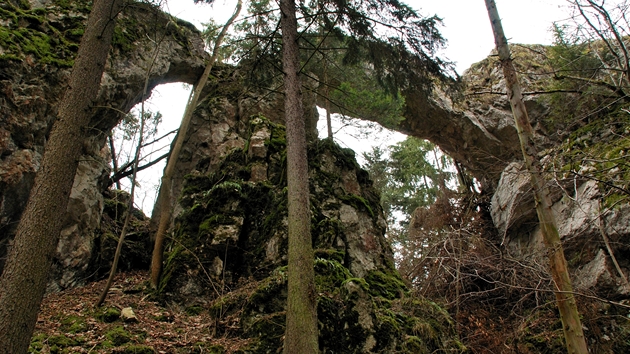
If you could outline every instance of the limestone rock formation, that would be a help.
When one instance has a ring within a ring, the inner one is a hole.
[[[3,24],[0,39],[0,152],[0,258],[0,270],[16,226],[26,202],[43,152],[47,135],[56,117],[58,104],[61,98],[89,9],[86,1],[60,2],[21,2],[19,6],[10,1],[1,3],[0,20]],[[203,42],[197,30],[190,24],[170,17],[151,5],[137,3],[126,6],[117,26],[112,50],[92,117],[92,126],[86,134],[82,162],[76,176],[67,213],[59,212],[67,221],[62,233],[55,264],[55,279],[51,289],[72,286],[83,279],[95,242],[94,232],[98,226],[103,207],[102,187],[100,182],[109,172],[108,162],[102,150],[108,133],[131,107],[141,100],[145,77],[149,80],[149,89],[166,82],[194,82],[203,70]]]
[[[257,353],[274,352],[281,349],[286,298],[287,229],[286,180],[286,145],[283,126],[259,115],[243,117],[240,124],[246,124],[240,144],[207,157],[216,164],[203,162],[185,178],[179,214],[176,219],[173,240],[167,248],[167,260],[160,289],[168,299],[209,308],[219,325],[218,331],[227,336],[243,336],[252,340],[246,352]],[[311,222],[316,259],[315,266],[318,297],[318,319],[320,323],[320,346],[324,352],[347,353],[410,352],[430,352],[436,350],[464,351],[456,337],[450,316],[438,306],[424,299],[409,297],[408,290],[394,267],[392,250],[384,236],[386,227],[379,201],[379,196],[372,186],[367,173],[358,167],[352,151],[343,149],[328,140],[312,142],[309,149],[309,177],[311,197]]]
[[[278,349],[285,298],[286,222],[282,96],[246,90],[243,68],[217,67],[195,114],[178,165],[172,195],[183,196],[174,206],[177,216],[162,289],[175,298],[208,305],[226,334],[253,337],[252,351],[266,352]],[[393,268],[392,251],[383,236],[385,225],[377,197],[365,172],[357,167],[352,154],[328,142],[313,142],[310,149],[313,241],[317,251],[319,310],[324,347],[342,346],[346,352],[378,352],[459,349],[450,317],[436,305],[424,300],[409,300],[406,288]],[[571,129],[547,122],[553,107],[547,96],[534,93],[549,86],[543,46],[519,46],[512,51],[521,70],[528,111],[535,127],[542,157],[554,187],[554,206],[577,289],[609,298],[626,299],[630,292],[613,260],[627,277],[630,272],[630,204],[628,198],[630,175],[627,164],[629,121],[626,111],[595,120],[584,119]],[[190,24],[168,16],[149,4],[131,3],[121,14],[98,100],[94,105],[90,130],[85,132],[84,149],[67,210],[59,213],[66,222],[57,251],[50,291],[77,285],[88,275],[104,273],[123,203],[114,194],[104,197],[102,183],[109,173],[105,138],[125,113],[157,85],[169,82],[194,83],[202,72],[205,53],[199,32]],[[0,3],[0,258],[0,269],[34,180],[83,29],[89,1],[13,0]],[[502,95],[504,84],[496,59],[491,56],[467,70],[459,87],[440,86],[431,91],[405,91],[405,118],[395,129],[434,142],[469,170],[492,198],[492,218],[507,251],[523,257],[544,257],[528,179],[519,161],[521,154],[508,102]],[[122,266],[134,267],[144,264],[143,251],[150,248],[146,223],[138,214],[136,238],[131,237]],[[317,117],[314,94],[305,96],[310,128]],[[142,92],[147,79],[148,92]]]
[[[451,292],[461,311],[458,320],[462,334],[472,338],[478,336],[479,343],[467,343],[475,349],[487,347],[490,342],[496,344],[495,351],[543,353],[563,351],[562,331],[553,327],[557,313],[551,296],[542,301],[549,305],[540,308],[541,297],[549,296],[554,288],[548,268],[547,254],[539,227],[529,175],[523,166],[509,105],[504,95],[505,84],[496,58],[490,57],[471,67],[462,77],[463,97],[447,96],[438,91],[418,99],[417,107],[425,107],[443,122],[432,122],[430,116],[423,127],[408,116],[403,125],[419,127],[419,131],[408,129],[411,134],[431,139],[471,171],[482,187],[483,193],[477,196],[477,212],[471,224],[463,223],[450,230],[442,225],[434,226],[425,218],[439,208],[439,202],[426,210],[416,210],[409,234],[424,236],[430,253],[429,259],[440,259],[433,269],[425,261],[412,264],[429,267],[430,279],[441,279],[445,285],[432,284],[439,297]],[[575,290],[579,294],[589,294],[577,297],[592,352],[628,352],[627,336],[630,321],[621,318],[612,325],[610,320],[628,312],[624,306],[630,294],[627,280],[630,273],[628,230],[630,223],[630,171],[627,162],[630,116],[627,112],[627,101],[617,99],[607,91],[598,93],[564,90],[566,83],[553,76],[554,70],[550,65],[555,48],[536,45],[514,45],[512,49],[520,80],[525,88],[526,105],[535,130],[539,154],[552,193],[553,209]],[[483,318],[484,309],[476,308],[477,302],[494,304],[493,310],[498,316],[473,322],[472,318]],[[605,304],[609,300],[622,302],[621,306]],[[431,285],[421,284],[423,290],[431,291]],[[486,331],[494,326],[502,327],[500,331]],[[468,297],[476,300],[462,303],[458,302]],[[511,331],[515,334],[503,336],[500,332]],[[455,220],[458,214],[444,214]],[[527,303],[534,296],[537,302]],[[461,238],[462,233],[473,237]],[[603,340],[600,333],[607,333]]]
[[[630,234],[628,225],[630,225],[630,204],[606,185],[606,181],[566,174],[568,178],[551,179],[554,203],[552,207],[567,259],[573,261],[571,265],[575,267],[575,279],[578,289],[598,292],[607,298],[630,295],[630,290],[619,271],[613,266],[612,257],[618,259],[626,278],[630,272],[630,264],[624,256],[629,248],[624,241]],[[491,214],[494,222],[504,243],[518,254],[537,255],[543,259],[545,254],[543,242],[538,223],[529,176],[521,163],[512,163],[503,171],[501,179],[493,196]],[[610,251],[605,244],[607,240],[612,245]],[[563,158],[563,152],[559,152],[558,160]],[[613,146],[606,147],[614,151]],[[615,205],[610,199],[616,200]]]

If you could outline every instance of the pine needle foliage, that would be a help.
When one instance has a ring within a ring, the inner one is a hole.
[[[309,63],[318,57],[326,57],[331,66],[341,70],[345,67],[360,66],[384,89],[395,98],[401,90],[413,88],[430,89],[435,79],[447,81],[453,72],[451,63],[438,57],[435,53],[447,43],[438,30],[442,22],[438,16],[424,17],[400,1],[390,0],[348,1],[344,0],[312,0],[299,2],[297,6],[300,44],[303,73],[312,68]],[[267,0],[249,2],[250,15],[236,27],[242,32],[238,43],[240,47],[238,62],[250,64],[251,78],[259,84],[271,82],[280,78],[280,55],[281,43],[279,25],[279,13],[274,3]]]

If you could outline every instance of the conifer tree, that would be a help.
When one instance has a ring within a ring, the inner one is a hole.
[[[288,260],[288,292],[284,354],[318,354],[317,303],[314,279],[314,258],[310,228],[310,218],[308,168],[305,123],[301,89],[297,24],[295,0],[280,0],[281,15],[283,67],[285,94],[285,109],[287,148],[288,219],[288,237],[289,241]]]
[[[115,19],[122,6],[123,0],[95,0],[69,80],[68,88],[59,106],[58,118],[53,125],[40,168],[17,230],[0,282],[0,354],[21,354],[27,352],[41,302],[45,291],[51,264],[63,224],[58,212],[66,209],[79,161],[84,137],[89,123],[92,104],[96,99],[114,31]]]

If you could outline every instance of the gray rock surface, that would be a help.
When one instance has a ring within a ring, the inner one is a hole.
[[[93,231],[98,227],[102,208],[102,187],[101,178],[107,171],[107,159],[101,151],[108,133],[122,118],[121,112],[126,112],[141,100],[147,67],[151,67],[147,96],[152,88],[162,83],[173,82],[193,83],[203,71],[203,42],[197,30],[190,24],[167,16],[151,5],[137,3],[126,7],[118,22],[119,32],[126,35],[115,40],[103,77],[98,101],[91,120],[91,127],[86,136],[82,161],[75,179],[67,214],[59,213],[66,221],[57,251],[55,279],[51,289],[74,285],[82,277],[93,248]],[[39,61],[37,57],[28,55],[22,60],[1,60],[2,72],[0,78],[0,174],[0,269],[21,214],[26,204],[43,153],[47,135],[57,114],[57,108],[70,72],[69,68]],[[45,1],[38,1],[35,7],[50,6],[42,30],[52,27],[62,31],[71,29],[77,19],[86,19],[86,13],[81,1],[72,4],[78,9],[63,9]],[[159,50],[154,63],[150,65],[155,49],[154,38],[160,38]],[[7,54],[8,48],[0,48],[0,52]],[[17,56],[25,54],[16,51]]]

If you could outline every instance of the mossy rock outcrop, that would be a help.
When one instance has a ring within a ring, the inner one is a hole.
[[[99,97],[90,113],[91,127],[85,131],[82,155],[66,211],[59,211],[64,224],[50,277],[49,290],[53,291],[81,285],[90,277],[90,262],[94,261],[101,217],[106,201],[102,194],[105,180],[109,174],[109,153],[103,149],[110,131],[134,105],[142,99],[146,77],[149,81],[149,90],[162,83],[175,82],[195,83],[202,72],[206,55],[200,33],[189,23],[173,18],[154,5],[132,1],[127,4],[118,18],[112,47],[101,85]],[[67,81],[81,38],[92,1],[49,0],[45,1],[10,0],[0,2],[0,133],[0,235],[0,272],[3,267],[7,251],[34,182],[34,177],[40,165],[47,137],[57,116],[58,105],[67,87]],[[156,55],[155,38],[160,38],[160,48]]]
[[[109,190],[104,193],[104,208],[100,228],[96,230],[93,256],[89,264],[88,271],[95,280],[107,276],[109,273],[128,210],[130,196],[127,192],[119,190]],[[153,247],[150,236],[149,219],[141,210],[134,208],[128,213],[131,213],[117,268],[121,272],[142,269],[149,269]]]
[[[282,348],[284,331],[287,289],[286,265],[287,261],[286,145],[283,126],[272,122],[261,116],[251,117],[244,149],[236,148],[224,157],[219,165],[208,174],[195,173],[187,176],[180,201],[182,211],[176,219],[172,240],[167,249],[164,277],[160,287],[163,298],[197,305],[210,312],[216,320],[217,335],[240,336],[252,340],[242,353],[274,353]],[[436,350],[462,352],[466,349],[459,342],[450,316],[438,304],[412,296],[394,266],[392,251],[384,236],[386,226],[377,192],[373,187],[367,173],[358,166],[351,150],[343,149],[329,140],[311,142],[309,149],[309,175],[311,198],[311,229],[316,258],[315,265],[320,343],[322,353],[430,353]]]

